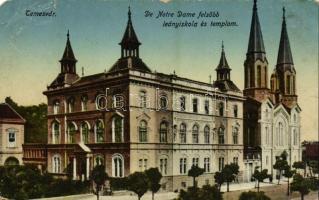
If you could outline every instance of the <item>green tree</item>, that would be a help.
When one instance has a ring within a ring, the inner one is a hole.
[[[293,180],[291,184],[291,191],[295,191],[299,192],[301,196],[301,200],[304,200],[304,196],[308,194],[309,194],[311,188],[312,189],[316,186],[314,186],[312,181],[309,179],[304,178],[303,176],[297,173],[293,176]]]
[[[288,164],[284,170],[283,176],[287,178],[288,179],[287,190],[287,196],[289,196],[290,192],[290,185],[289,181],[291,177],[292,178],[296,171],[291,169],[291,168]]]
[[[176,199],[178,200],[223,200],[221,192],[219,190],[217,185],[212,186],[208,185],[204,185],[203,188],[191,187],[188,188],[187,191],[181,190],[179,196],[180,197]]]
[[[265,192],[257,192],[250,191],[246,192],[242,192],[239,198],[239,200],[271,200],[271,198],[270,198],[263,193]]]
[[[128,188],[131,192],[132,191],[138,195],[138,199],[140,200],[141,197],[147,192],[148,188],[148,183],[149,181],[145,173],[143,172],[136,172],[128,176]]]
[[[312,178],[313,176],[314,175],[319,173],[319,161],[315,160],[311,160],[310,159],[309,164],[310,174]]]
[[[293,164],[293,168],[303,170],[304,172],[304,178],[306,175],[306,163],[302,161],[297,161],[299,162],[294,162]]]
[[[232,164],[225,165],[225,166],[222,171],[222,174],[224,178],[224,180],[227,184],[227,192],[229,192],[229,186],[230,182],[234,181],[236,176],[238,175],[239,171],[239,166],[237,164],[231,163]]]
[[[191,169],[188,172],[188,176],[189,176],[193,178],[193,187],[197,187],[196,180],[196,178],[204,173],[205,171],[204,169],[199,167],[196,165],[192,165]]]
[[[216,172],[214,176],[215,182],[216,183],[217,183],[219,191],[221,191],[221,185],[225,182],[223,174],[220,172]]]
[[[159,172],[158,168],[151,168],[147,170],[146,169],[145,173],[148,179],[149,183],[149,189],[151,190],[152,194],[152,200],[154,200],[154,194],[159,190],[161,186],[160,183],[162,176],[163,175]]]
[[[99,193],[102,187],[105,183],[105,182],[108,178],[108,176],[106,172],[105,173],[105,169],[104,165],[99,165],[95,166],[91,173],[90,180],[94,182],[95,184],[95,188],[96,192],[97,200],[99,200]]]
[[[283,169],[284,171],[287,167],[288,163],[286,159],[287,159],[287,154],[285,150],[284,152],[282,152],[281,156],[278,158],[273,166],[273,168],[277,170],[278,171],[278,175],[276,177],[278,180],[278,185],[280,184],[280,180],[282,175]]]
[[[269,170],[265,169],[261,171],[258,170],[259,167],[256,167],[253,176],[252,174],[253,178],[257,181],[257,192],[259,192],[260,186],[260,182],[263,182],[264,180],[264,179],[268,178],[268,171]]]

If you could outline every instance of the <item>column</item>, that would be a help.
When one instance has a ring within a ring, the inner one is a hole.
[[[76,180],[77,176],[76,178],[76,157],[74,157],[73,160],[73,180]]]
[[[87,155],[86,160],[86,179],[88,180],[89,179],[90,167],[90,159]]]

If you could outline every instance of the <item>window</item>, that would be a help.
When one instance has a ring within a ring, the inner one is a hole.
[[[269,143],[269,138],[270,140],[269,135],[269,131],[268,127],[265,127],[265,138],[266,136],[265,140],[267,142],[265,142],[267,146]]]
[[[57,122],[53,122],[52,127],[52,143],[55,144],[59,144],[60,142],[60,124]]]
[[[257,67],[257,87],[261,87],[261,67],[259,64]]]
[[[296,145],[298,144],[298,139],[296,138],[298,138],[297,133],[297,132],[294,128],[293,133],[293,144]]]
[[[222,127],[220,127],[218,133],[218,140],[219,144],[224,144],[225,140],[224,142],[224,128]]]
[[[70,122],[71,123],[68,123],[67,131],[68,137],[68,143],[75,143],[75,141],[76,127],[74,123]]]
[[[61,173],[61,159],[60,155],[54,155],[52,158],[52,173]]]
[[[197,166],[198,168],[199,164],[199,158],[193,158],[192,163],[193,166]]]
[[[234,157],[233,159],[233,163],[237,165],[238,165],[238,157]]]
[[[219,106],[219,115],[222,116],[224,115],[224,103],[222,102],[220,102],[218,108]]]
[[[162,143],[166,143],[167,141],[167,132],[168,132],[167,128],[167,124],[166,122],[162,122],[160,125],[160,142]]]
[[[15,131],[10,129],[8,135],[8,147],[16,147],[16,132]]]
[[[146,92],[145,91],[141,91],[140,94],[140,107],[145,108],[147,107],[147,99]]]
[[[185,111],[186,109],[186,104],[185,97],[183,96],[181,97],[180,98],[180,107],[181,111]]]
[[[60,110],[60,104],[59,100],[55,100],[53,104],[53,113],[55,114],[59,114]]]
[[[192,131],[193,144],[194,143],[196,144],[199,143],[199,129],[197,125],[194,125]]]
[[[124,137],[123,122],[123,118],[119,116],[114,116],[112,120],[112,141],[118,143],[122,142],[124,141]]]
[[[205,114],[207,114],[208,116],[209,112],[209,100],[205,100],[205,107],[204,105],[205,109]]]
[[[174,125],[173,128],[173,141],[176,142],[177,134],[177,125]]]
[[[118,154],[114,156],[113,155],[112,162],[112,173],[113,177],[123,177],[124,175],[124,160],[122,156]]]
[[[159,168],[162,175],[167,175],[167,158],[162,158],[164,159],[160,159],[160,167]]]
[[[183,122],[180,126],[180,142],[182,143],[186,143],[187,139],[186,141],[186,126]]]
[[[180,158],[180,174],[186,174],[187,166],[187,159],[185,158]]]
[[[238,144],[238,128],[237,127],[233,127],[233,144]]]
[[[81,98],[81,110],[83,111],[87,111],[88,97],[87,95],[83,95]]]
[[[208,144],[210,143],[210,128],[207,126],[205,126],[204,131],[204,141],[207,145]]]
[[[139,159],[139,168],[142,173],[144,171],[147,170],[148,159]]]
[[[74,112],[74,104],[75,102],[74,97],[70,97],[68,100],[67,104],[68,108],[68,112],[70,113]]]
[[[221,157],[219,159],[219,171],[223,171],[222,170],[224,167],[224,159],[225,158]]]
[[[89,127],[87,123],[85,122],[84,121],[81,125],[81,141],[84,143],[88,143],[89,141]]]
[[[290,94],[291,92],[290,87],[291,89],[290,84],[290,75],[287,75],[286,78],[286,90],[287,94]]]
[[[105,142],[104,141],[104,125],[102,121],[100,120],[98,120],[95,125],[95,139],[97,143]]]
[[[210,172],[210,158],[208,157],[206,158],[204,158],[204,171],[206,172]]]
[[[254,71],[253,67],[250,67],[249,73],[250,75],[249,79],[250,81],[250,88],[255,87],[255,85],[254,80],[255,82],[254,75]]]
[[[196,113],[198,112],[198,101],[196,98],[192,100],[193,108],[193,112]]]
[[[236,105],[233,106],[234,117],[237,118],[238,116],[238,106]]]
[[[143,121],[140,121],[139,130],[139,141],[142,142],[147,142],[147,122],[145,120],[141,120]]]
[[[163,110],[167,110],[168,104],[168,100],[166,95],[162,95],[161,97],[160,95],[160,109]]]
[[[97,155],[94,160],[95,161],[94,165],[95,164],[94,166],[105,165],[104,161],[104,157],[101,155]]]
[[[114,95],[113,99],[114,103],[113,101],[113,106],[114,108],[119,110],[122,109],[124,110],[124,105],[125,107],[124,101],[124,97],[121,95]]]
[[[280,121],[279,124],[279,145],[283,145],[283,125]]]

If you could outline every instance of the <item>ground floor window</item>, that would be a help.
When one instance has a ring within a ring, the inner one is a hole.
[[[192,162],[193,160],[192,165],[194,166],[198,166],[199,164],[199,158],[193,158]]]
[[[205,172],[210,172],[210,158],[204,158],[204,168]]]
[[[61,159],[60,155],[54,155],[52,158],[52,172],[55,173],[61,173]]]
[[[114,155],[112,159],[112,173],[113,177],[123,177],[124,175],[124,161],[123,157],[119,154],[115,155]]]
[[[163,158],[165,159],[160,159],[160,164],[159,168],[162,175],[166,175],[167,173],[167,158]]]
[[[147,169],[148,165],[148,159],[139,159],[139,167],[140,171],[145,171]]]

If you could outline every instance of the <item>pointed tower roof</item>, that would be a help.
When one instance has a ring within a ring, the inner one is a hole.
[[[230,71],[230,68],[227,61],[225,54],[224,48],[224,44],[222,40],[222,50],[220,60],[219,65],[218,65],[216,70],[223,69],[229,69]]]
[[[250,34],[248,47],[247,54],[254,53],[265,53],[265,51],[263,39],[260,25],[257,10],[257,0],[254,0],[253,12],[251,24]]]
[[[123,37],[120,43],[119,43],[120,45],[126,47],[124,48],[129,48],[131,46],[139,46],[141,44],[138,39],[133,27],[131,17],[130,5],[128,8],[128,20],[125,32],[124,33]]]
[[[285,13],[285,9],[283,6],[283,17],[281,35],[279,47],[277,61],[277,65],[282,64],[292,64],[293,66],[293,60],[291,51],[290,46],[287,30],[286,26]]]
[[[71,44],[69,37],[70,38],[69,30],[68,29],[67,36],[67,40],[65,49],[62,57],[60,61],[60,62],[67,61],[75,61],[75,62],[77,61],[74,55]]]

